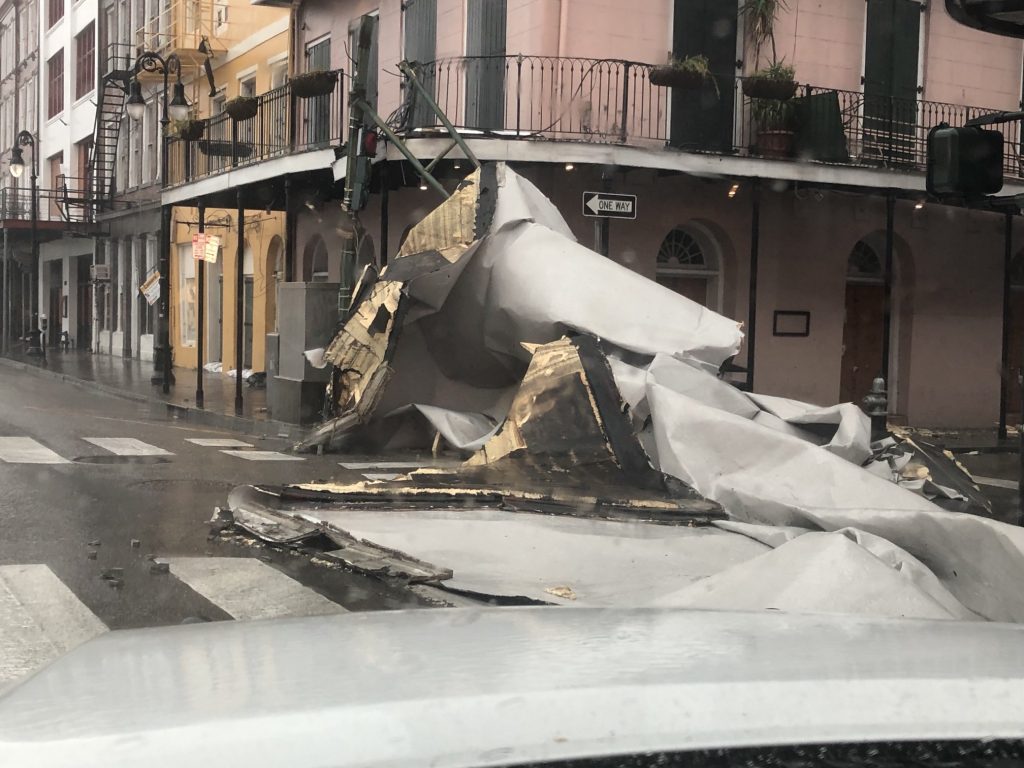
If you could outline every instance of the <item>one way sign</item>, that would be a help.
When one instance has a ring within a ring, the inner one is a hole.
[[[636,196],[601,192],[583,192],[583,216],[629,219],[636,219]]]

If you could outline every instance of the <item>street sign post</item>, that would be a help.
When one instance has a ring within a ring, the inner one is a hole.
[[[592,217],[629,219],[637,219],[637,195],[616,194],[605,192],[588,192],[583,192],[582,205],[583,216]]]

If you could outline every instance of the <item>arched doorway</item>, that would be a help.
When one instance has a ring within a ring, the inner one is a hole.
[[[864,239],[854,245],[848,258],[846,279],[845,312],[840,387],[840,402],[859,402],[870,390],[873,379],[881,375],[882,369],[885,304],[885,284],[884,261],[877,249]]]
[[[656,272],[656,282],[694,301],[717,311],[721,310],[720,284],[721,262],[717,246],[712,237],[700,227],[692,224],[671,230],[661,244],[657,257]]]
[[[328,253],[324,240],[319,234],[315,234],[307,243],[303,251],[302,268],[301,278],[303,282],[328,282]]]
[[[277,330],[276,291],[278,281],[282,279],[283,273],[283,239],[279,236],[275,235],[271,240],[267,251],[264,269],[265,281],[265,333],[272,333]]]

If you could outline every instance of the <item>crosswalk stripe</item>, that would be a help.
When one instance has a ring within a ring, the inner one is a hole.
[[[351,470],[379,470],[402,469],[418,469],[432,467],[453,467],[458,466],[462,463],[458,461],[432,461],[427,459],[420,461],[393,461],[349,462],[338,462],[341,467]]]
[[[221,453],[250,461],[303,461],[303,457],[272,451],[242,450],[222,450]]]
[[[45,564],[0,565],[0,687],[30,673],[82,643],[106,631],[106,627],[60,580]]]
[[[26,437],[0,437],[0,461],[8,463],[55,464],[70,463],[53,451],[32,438]]]
[[[187,438],[185,441],[203,447],[232,448],[253,448],[252,444],[235,439],[215,438]]]
[[[236,619],[243,620],[283,617],[322,615],[345,612],[346,609],[259,560],[252,558],[181,557],[165,559],[173,575]]]
[[[149,444],[135,438],[99,437],[84,437],[83,440],[119,456],[138,456],[175,455],[171,452]]]
[[[365,479],[373,481],[392,481],[401,476],[399,473],[362,473],[362,475]]]

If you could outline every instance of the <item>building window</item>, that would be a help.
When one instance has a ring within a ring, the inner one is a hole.
[[[328,255],[326,246],[322,237],[317,233],[307,244],[304,250],[302,276],[303,282],[328,282]]]
[[[88,172],[89,160],[93,143],[92,137],[89,137],[75,144],[75,168],[74,172],[75,176],[74,188],[83,191],[85,190],[85,181],[88,176]]]
[[[47,61],[47,74],[48,90],[47,113],[48,118],[52,118],[62,112],[64,108],[64,53],[62,49]]]
[[[657,257],[656,282],[702,305],[711,307],[718,304],[717,297],[718,264],[714,254],[713,242],[694,229],[679,227],[672,230],[662,242]]]
[[[197,297],[196,280],[196,269],[192,251],[192,244],[178,244],[178,287],[180,328],[181,344],[185,346],[196,346],[196,301]]]
[[[853,281],[882,282],[884,277],[884,271],[881,259],[875,249],[862,240],[856,243],[851,252],[848,261],[847,278]]]
[[[91,23],[75,37],[75,55],[76,59],[75,82],[75,98],[79,100],[95,88],[95,23]]]
[[[47,5],[47,21],[48,27],[52,27],[56,23],[63,18],[65,11],[65,0],[48,0]]]

